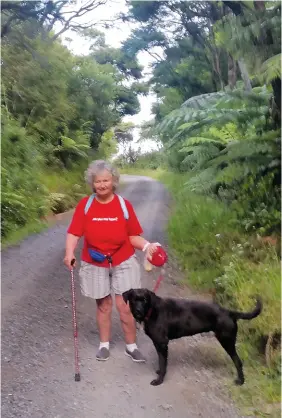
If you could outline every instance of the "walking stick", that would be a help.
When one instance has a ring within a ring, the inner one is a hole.
[[[74,380],[77,382],[81,380],[81,378],[79,368],[78,344],[78,333],[77,328],[76,309],[76,305],[75,288],[75,284],[73,267],[71,269],[71,280],[72,300],[72,313],[73,325],[74,345],[75,365],[75,373]],[[71,262],[71,266],[73,266],[74,265],[75,261],[75,259],[74,258]]]

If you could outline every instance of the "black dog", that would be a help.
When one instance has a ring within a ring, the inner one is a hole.
[[[216,304],[192,300],[178,299],[163,299],[155,295],[156,294],[144,288],[142,289],[132,289],[123,293],[123,298],[125,303],[129,303],[132,314],[137,322],[144,322],[144,331],[152,340],[158,354],[159,360],[158,378],[150,383],[155,386],[160,385],[163,381],[166,373],[168,353],[168,346],[169,340],[177,339],[186,336],[190,336],[201,333],[213,331],[216,337],[222,346],[231,358],[236,368],[238,376],[235,383],[241,386],[244,382],[243,365],[236,351],[237,319],[244,319],[249,320],[256,317],[261,313],[262,303],[258,298],[255,309],[251,312],[246,313],[228,310]]]

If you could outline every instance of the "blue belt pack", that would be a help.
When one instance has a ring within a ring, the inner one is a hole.
[[[97,262],[101,263],[105,261],[107,258],[108,260],[108,256],[105,255],[99,252],[92,249],[88,249],[88,251],[92,259]]]

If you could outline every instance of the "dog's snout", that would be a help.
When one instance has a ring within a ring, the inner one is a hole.
[[[135,315],[139,317],[142,317],[144,313],[144,308],[142,304],[143,303],[136,303],[134,311],[135,311]]]

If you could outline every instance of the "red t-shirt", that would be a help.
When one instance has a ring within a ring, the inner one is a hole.
[[[140,235],[143,231],[136,216],[135,212],[130,202],[124,199],[130,218],[126,220],[118,197],[116,194],[111,202],[103,204],[94,199],[86,215],[84,213],[84,209],[87,203],[88,197],[81,199],[76,208],[70,225],[67,232],[80,237],[84,236],[84,246],[82,252],[82,260],[102,267],[110,267],[107,260],[101,263],[94,261],[88,252],[88,247],[107,255],[112,255],[113,266],[118,265],[134,254],[135,250],[129,240],[129,236],[133,236]]]

